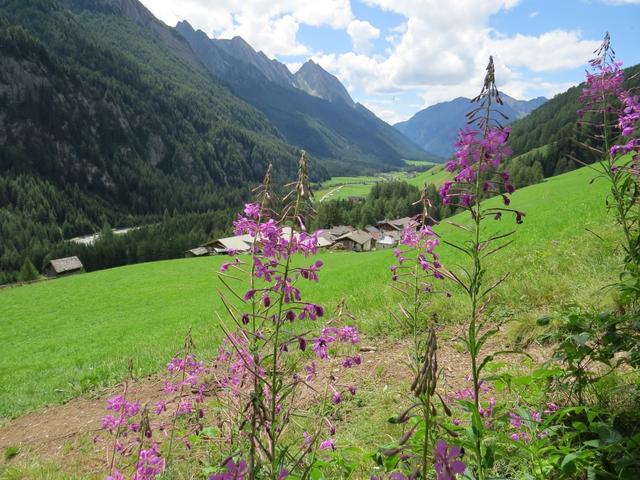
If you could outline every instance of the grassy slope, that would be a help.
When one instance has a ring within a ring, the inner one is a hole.
[[[321,187],[315,194],[316,198],[322,200],[325,195],[327,200],[332,199],[336,200],[351,197],[366,197],[374,184],[387,179],[405,180],[410,184],[421,187],[426,183],[433,183],[439,186],[448,178],[450,177],[450,173],[440,166],[436,166],[431,169],[413,176],[405,172],[391,172],[378,177],[365,176],[357,177],[334,177],[322,183]]]
[[[4,353],[0,358],[0,416],[12,416],[43,405],[58,402],[100,385],[115,383],[125,375],[127,359],[133,357],[138,374],[156,372],[178,348],[187,329],[192,326],[199,350],[210,354],[220,334],[216,326],[216,313],[222,314],[222,307],[216,296],[215,270],[224,258],[210,257],[150,263],[97,272],[0,291],[0,317],[3,323],[0,338]],[[508,267],[513,273],[500,290],[492,315],[518,319],[525,328],[539,315],[565,303],[601,303],[606,300],[599,295],[600,287],[613,280],[619,259],[613,254],[617,234],[604,208],[606,185],[600,181],[588,184],[594,173],[584,168],[514,193],[512,205],[528,213],[524,224],[518,227],[514,245],[495,255],[498,273]],[[319,301],[329,307],[345,296],[366,334],[396,334],[387,310],[393,295],[388,287],[388,266],[393,260],[390,250],[363,254],[323,252],[320,256],[326,264],[320,284],[305,288],[309,300]],[[437,298],[433,308],[449,321],[458,322],[465,318],[465,304],[462,296],[454,295],[452,299]],[[441,248],[443,263],[452,268],[463,259],[453,249]],[[442,225],[439,232],[449,238],[459,238],[460,231],[450,225]],[[513,220],[505,218],[491,227],[512,228]],[[597,240],[586,228],[596,231],[604,240]]]

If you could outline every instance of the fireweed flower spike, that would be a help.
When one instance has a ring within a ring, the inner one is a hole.
[[[227,292],[219,292],[229,315],[236,325],[235,331],[229,331],[221,320],[226,336],[218,354],[216,380],[230,417],[228,433],[237,439],[237,444],[231,445],[230,453],[241,451],[246,463],[246,478],[251,479],[258,477],[275,480],[304,471],[314,460],[319,434],[283,435],[289,430],[298,427],[290,419],[304,413],[293,405],[298,389],[308,387],[308,382],[316,381],[316,365],[312,362],[305,367],[286,357],[291,352],[311,348],[319,360],[330,361],[334,355],[331,350],[334,344],[342,343],[341,352],[358,342],[358,333],[354,328],[337,324],[334,318],[331,327],[316,326],[326,316],[323,306],[304,300],[299,286],[302,281],[314,286],[320,280],[323,261],[304,261],[304,266],[295,266],[292,261],[293,256],[307,257],[316,254],[318,246],[317,233],[307,234],[305,224],[313,210],[308,182],[308,166],[304,152],[300,158],[297,181],[288,185],[290,191],[283,199],[277,199],[271,192],[271,167],[267,173],[263,185],[255,189],[256,201],[245,205],[243,212],[234,222],[235,233],[253,238],[249,262],[236,261],[218,274]],[[346,388],[339,385],[333,374],[328,387],[327,410],[338,409],[349,397]],[[236,272],[244,273],[249,280],[236,289],[231,282],[241,280]],[[356,365],[355,356],[335,360],[350,366]],[[311,330],[293,325],[298,322],[309,322]],[[230,293],[240,303],[228,301],[226,293]],[[303,446],[293,438],[306,438]],[[282,205],[279,213],[272,205]],[[234,270],[234,277],[228,274],[232,266]]]
[[[398,306],[399,313],[390,312],[396,321],[412,334],[413,338],[411,357],[411,366],[415,380],[411,386],[412,398],[415,403],[410,413],[406,412],[398,416],[397,423],[403,423],[413,416],[424,431],[414,448],[410,441],[417,428],[409,429],[398,442],[398,447],[390,449],[386,447],[380,451],[383,456],[388,456],[406,448],[409,443],[416,452],[406,458],[406,463],[417,462],[411,467],[415,470],[408,478],[414,478],[418,475],[426,479],[430,470],[430,453],[432,446],[431,432],[438,426],[435,413],[436,386],[438,371],[436,355],[437,347],[436,336],[428,310],[431,303],[431,295],[435,293],[444,293],[439,285],[449,273],[442,266],[437,250],[441,240],[432,229],[434,221],[429,215],[430,203],[425,186],[417,203],[421,205],[421,214],[410,220],[402,232],[399,247],[393,252],[397,262],[390,267],[391,275],[391,286],[402,295],[403,300]],[[401,473],[397,471],[398,478],[407,478]]]
[[[611,199],[606,202],[614,211],[623,234],[623,245],[627,256],[624,271],[618,286],[624,297],[636,298],[640,281],[640,204],[640,139],[637,134],[640,127],[640,95],[624,88],[624,72],[621,68],[622,62],[616,61],[609,34],[606,33],[601,46],[594,52],[595,57],[589,61],[591,71],[586,73],[586,85],[580,98],[581,108],[577,111],[579,132],[584,141],[577,141],[588,153],[595,154],[600,162],[591,167],[608,179],[611,186]],[[616,144],[611,134],[619,134]]]
[[[471,229],[464,228],[465,234],[470,236],[467,242],[458,244],[442,239],[446,243],[466,253],[472,262],[472,266],[458,274],[451,272],[450,276],[468,295],[470,307],[470,320],[464,341],[471,358],[471,378],[473,382],[473,425],[483,425],[479,395],[482,383],[480,376],[490,357],[480,359],[481,348],[494,330],[486,330],[481,317],[482,308],[488,300],[488,296],[506,277],[493,281],[490,287],[485,285],[488,267],[487,258],[511,243],[510,237],[514,231],[484,237],[482,226],[486,220],[494,221],[501,219],[505,213],[514,214],[516,224],[522,223],[524,214],[510,206],[510,195],[514,190],[503,164],[511,152],[507,144],[510,130],[502,126],[494,113],[506,118],[495,108],[503,103],[496,85],[495,70],[492,57],[490,57],[483,86],[479,95],[472,100],[478,106],[467,114],[469,126],[461,131],[457,140],[455,158],[447,164],[448,170],[456,173],[452,181],[446,182],[439,191],[444,203],[455,205],[469,212],[473,223]],[[474,433],[476,472],[477,480],[486,480],[482,445],[483,429],[478,427]],[[503,200],[503,207],[488,207],[481,204],[484,196],[500,194]]]

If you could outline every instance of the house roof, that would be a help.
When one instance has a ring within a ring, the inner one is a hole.
[[[198,247],[188,250],[188,254],[189,252],[195,256],[203,256],[208,254],[209,250],[205,247]]]
[[[249,251],[252,247],[240,236],[236,236],[234,237],[229,237],[218,239],[217,242],[223,245],[226,249],[231,250],[242,252]]]
[[[357,230],[346,234],[338,238],[337,241],[345,239],[351,240],[359,244],[363,244],[372,239],[371,235],[364,231],[361,230]]]
[[[82,269],[83,266],[80,260],[76,255],[75,256],[51,260],[49,263],[53,269],[57,273],[62,273]]]
[[[334,242],[331,241],[331,240],[321,236],[319,236],[318,239],[318,246],[322,248],[331,246]]]
[[[376,225],[383,225],[387,224],[391,226],[397,230],[401,230],[411,221],[411,217],[404,217],[399,219],[389,220],[386,219],[382,221],[378,221]]]
[[[377,227],[369,225],[365,227],[364,230],[370,233],[380,233],[380,231]]]

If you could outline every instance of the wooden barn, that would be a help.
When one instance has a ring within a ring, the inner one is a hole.
[[[55,278],[72,274],[82,271],[83,266],[80,260],[77,256],[72,256],[72,257],[50,260],[46,265],[43,272],[48,278]]]
[[[357,251],[355,252],[371,251],[375,246],[375,242],[371,236],[371,235],[364,231],[360,230],[355,230],[357,231],[350,232],[338,238],[334,243],[334,248],[339,249]]]

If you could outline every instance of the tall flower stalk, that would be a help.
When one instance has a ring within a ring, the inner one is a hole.
[[[444,292],[436,287],[436,283],[444,279],[447,273],[440,263],[436,249],[439,244],[439,239],[430,226],[433,222],[429,215],[430,203],[425,185],[418,203],[421,207],[421,214],[411,219],[403,230],[399,247],[394,252],[396,262],[391,267],[392,287],[401,294],[402,300],[398,305],[398,312],[391,312],[396,321],[412,334],[413,344],[409,362],[413,375],[411,406],[391,421],[395,423],[408,423],[407,429],[395,446],[384,447],[380,452],[382,457],[402,459],[402,468],[410,473],[408,477],[398,470],[392,472],[390,478],[428,478],[432,467],[439,471],[448,468],[438,456],[432,462],[433,435],[437,427],[442,425],[437,421],[437,402],[439,397],[445,413],[451,413],[436,390],[439,373],[437,359],[437,341],[434,321],[428,310],[432,294]],[[384,466],[391,464],[395,468],[399,467],[397,460],[381,462]],[[456,465],[457,474],[464,470],[464,464],[459,461]]]
[[[297,371],[299,360],[291,355],[295,350],[305,351],[310,344],[319,359],[328,359],[330,345],[334,343],[358,343],[357,331],[352,327],[325,327],[316,338],[303,322],[324,317],[324,307],[302,300],[299,282],[317,283],[323,263],[319,260],[306,267],[297,266],[293,256],[307,257],[316,253],[318,248],[318,233],[307,234],[305,227],[307,217],[312,212],[307,162],[303,151],[300,159],[297,180],[288,186],[290,190],[280,202],[271,192],[271,167],[267,173],[263,185],[255,190],[258,202],[245,205],[244,211],[233,224],[236,235],[244,235],[252,244],[250,259],[236,257],[221,266],[220,278],[227,291],[219,293],[236,328],[232,332],[221,319],[226,338],[218,357],[219,364],[226,365],[227,372],[218,379],[219,387],[237,406],[239,420],[237,427],[239,440],[248,439],[248,452],[240,445],[233,445],[234,449],[247,454],[248,462],[241,458],[248,478],[264,477],[279,480],[287,477],[292,470],[304,471],[302,458],[312,450],[306,437],[298,445],[289,432],[296,409],[294,403],[295,393],[315,376],[315,364],[308,365],[306,378]],[[341,392],[338,384],[330,383],[333,398],[339,403]],[[228,472],[242,463],[225,463]],[[240,287],[231,286],[234,279],[243,282]],[[333,443],[327,439],[321,445],[321,449]],[[272,205],[282,204],[278,213]],[[228,478],[222,473],[211,478]]]
[[[453,180],[445,182],[439,191],[444,203],[455,205],[469,212],[472,222],[470,227],[460,226],[467,238],[464,243],[442,241],[464,253],[471,263],[470,268],[462,268],[460,274],[450,273],[452,277],[468,296],[470,309],[470,320],[464,340],[471,359],[471,377],[473,384],[473,402],[470,406],[478,480],[485,480],[488,463],[484,458],[483,445],[484,427],[480,410],[481,375],[484,368],[493,357],[489,355],[481,359],[482,346],[498,330],[488,327],[482,313],[495,288],[503,282],[507,274],[489,284],[487,279],[488,257],[510,244],[513,231],[484,236],[483,225],[490,219],[500,220],[504,213],[514,214],[517,223],[522,223],[523,213],[510,207],[509,195],[515,190],[510,182],[508,173],[503,170],[503,163],[511,153],[507,143],[510,130],[501,125],[499,118],[507,118],[497,109],[503,103],[496,85],[495,70],[492,57],[490,57],[483,86],[479,95],[472,100],[478,106],[467,114],[469,127],[462,129],[456,144],[455,158],[447,163],[447,170],[457,173]],[[489,207],[481,202],[484,196],[502,195],[503,207]]]
[[[592,167],[601,175],[608,179],[611,187],[611,201],[606,203],[613,209],[623,234],[623,245],[626,255],[625,267],[619,287],[630,302],[637,303],[640,297],[640,139],[637,135],[640,122],[640,96],[634,94],[624,88],[624,73],[621,69],[622,62],[616,61],[607,31],[600,47],[594,52],[595,57],[589,61],[592,71],[587,73],[585,87],[580,98],[582,106],[577,112],[579,119],[578,125],[587,140],[579,144],[590,152],[595,153],[601,162]],[[618,134],[618,143],[613,143]]]

